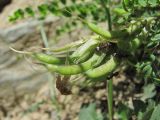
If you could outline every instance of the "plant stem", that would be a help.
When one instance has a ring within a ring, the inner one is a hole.
[[[109,119],[109,120],[113,120],[113,80],[111,79],[110,78],[107,82],[107,86],[106,86],[108,98],[107,99],[108,105]],[[106,13],[106,14],[108,18],[108,27],[109,31],[112,31],[112,24],[110,10],[110,6],[109,8],[110,4],[111,1],[110,0],[106,0],[106,3],[105,0],[101,0],[102,4],[102,6],[104,6]],[[104,4],[107,3],[107,6]]]
[[[108,104],[109,118],[109,120],[112,120],[113,116],[113,80],[111,79],[107,81],[107,88],[108,98],[108,102],[107,100]]]
[[[106,14],[106,15],[108,18],[108,27],[109,31],[112,31],[112,24],[110,12],[110,7],[109,9],[110,4],[110,0],[106,0],[106,3],[105,0],[101,0],[102,6],[104,7]],[[107,2],[107,7],[106,5]]]
[[[44,28],[43,22],[42,21],[40,25],[40,29],[42,40],[43,42],[45,47],[48,48],[49,47],[48,42],[48,41]]]

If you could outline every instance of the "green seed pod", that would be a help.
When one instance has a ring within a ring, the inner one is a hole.
[[[60,66],[56,65],[46,64],[47,69],[53,72],[55,72],[59,73],[63,75],[73,75],[78,74],[83,72],[83,68],[82,70],[81,66],[77,65],[64,65]]]
[[[96,68],[88,70],[85,74],[90,78],[96,78],[106,75],[107,76],[108,75],[115,70],[118,64],[118,60],[112,56],[111,57],[105,64],[104,64]]]
[[[83,53],[85,54],[78,59],[73,61],[73,62],[77,64],[80,63],[84,62],[85,61],[90,57],[92,53],[91,52],[93,51],[89,52]]]
[[[82,45],[85,41],[86,40],[78,40],[80,41],[73,42],[65,45],[65,46],[58,48],[53,49],[45,48],[45,50],[48,50],[54,52],[65,52],[75,47]]]
[[[85,62],[81,64],[80,64],[83,68],[84,71],[88,70],[97,66],[98,65],[100,65],[102,61],[101,62],[99,61],[102,57],[103,56],[105,55],[102,53],[103,54],[99,53],[95,53],[90,59]]]
[[[63,62],[58,58],[50,55],[49,55],[41,53],[35,53],[33,54],[36,59],[42,62],[50,64],[59,64]]]
[[[92,39],[89,40],[78,48],[70,57],[72,61],[78,60],[80,58],[85,54],[89,52],[89,53],[93,53],[92,52],[96,47],[98,45],[99,41]]]
[[[94,54],[90,59],[83,63],[76,65],[62,65],[58,66],[58,65],[45,64],[45,65],[47,68],[48,69],[53,72],[57,72],[63,75],[73,75],[81,73],[88,70],[92,68],[94,63],[96,63],[96,62],[101,55],[99,54]]]
[[[110,32],[106,30],[105,30],[98,26],[92,23],[90,23],[86,21],[85,22],[86,24],[90,30],[91,30],[102,37],[106,38],[107,39],[111,38],[112,36]]]
[[[113,11],[113,13],[114,11],[117,15],[122,16],[126,14],[128,14],[128,12],[121,8],[114,8]]]
[[[103,52],[102,55],[101,55],[93,66],[94,67],[96,67],[101,64],[104,59],[106,56],[105,52],[104,54]]]

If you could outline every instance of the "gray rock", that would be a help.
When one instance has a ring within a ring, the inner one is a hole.
[[[24,58],[23,55],[18,55],[20,54],[16,53],[9,49],[10,45],[17,49],[22,49],[26,48],[28,49],[37,46],[41,46],[41,37],[38,28],[40,22],[36,20],[32,21],[29,21],[15,25],[9,28],[4,29],[0,29],[0,92],[0,97],[6,97],[14,95],[15,93],[18,95],[22,95],[26,93],[30,93],[34,92],[40,88],[40,87],[46,83],[50,74],[45,72],[41,67],[37,66],[35,66],[31,61]],[[45,22],[44,24],[51,24],[58,20],[58,18],[48,18]],[[35,71],[34,67],[35,68],[37,69]],[[48,27],[50,26],[45,26]]]
[[[15,42],[21,38],[25,36],[31,35],[32,34],[36,32],[36,29],[35,29],[39,24],[40,26],[41,22],[37,20],[30,20],[25,22],[24,22],[13,26],[6,29],[0,29],[0,39],[1,39],[9,43],[11,42]],[[48,24],[46,23],[50,23],[58,20],[60,18],[55,18],[51,17],[47,19],[46,19],[45,23]]]

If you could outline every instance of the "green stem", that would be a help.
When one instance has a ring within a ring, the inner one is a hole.
[[[106,0],[108,2],[104,2],[106,1],[104,0],[101,0],[102,5],[104,8],[106,12],[106,15],[108,19],[108,25],[109,31],[112,31],[112,24],[110,12],[110,7],[109,9],[110,4],[110,0]],[[107,3],[107,7],[105,4]]]
[[[111,79],[107,81],[107,88],[108,96],[107,100],[108,104],[109,120],[113,120],[113,80]],[[104,5],[107,17],[108,17],[108,27],[109,31],[112,31],[112,24],[110,10],[110,6],[109,8],[110,4],[111,1],[110,0],[106,0],[107,2],[107,6]],[[100,0],[104,3],[105,3],[104,0]]]
[[[108,102],[107,100],[108,104],[109,118],[109,120],[113,120],[113,80],[111,79],[107,81],[107,86],[108,90],[107,88],[108,98]]]
[[[47,49],[49,47],[48,42],[48,41],[44,28],[43,21],[40,25],[40,29],[42,40],[44,44],[44,45]]]

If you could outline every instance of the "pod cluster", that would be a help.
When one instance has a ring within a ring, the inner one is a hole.
[[[45,67],[50,71],[58,73],[62,75],[70,75],[83,74],[92,79],[95,79],[100,78],[105,76],[106,78],[112,74],[118,66],[121,61],[119,56],[121,53],[125,53],[127,55],[135,56],[135,54],[142,43],[141,37],[143,38],[144,34],[142,34],[141,29],[145,24],[146,26],[146,22],[151,20],[149,19],[140,21],[130,25],[129,27],[122,30],[112,31],[107,31],[101,28],[96,25],[85,20],[82,20],[88,27],[90,30],[97,34],[96,36],[92,36],[90,39],[78,41],[75,42],[65,46],[64,47],[51,50],[53,53],[57,53],[69,51],[70,49],[74,48],[74,51],[70,52],[68,59],[68,64],[65,64],[65,60],[57,57],[45,54],[34,54],[35,58],[42,62]],[[138,32],[140,36],[135,36]]]
[[[109,47],[102,48],[104,49],[102,50],[97,50],[97,49],[101,44],[103,42],[103,44],[107,44],[102,41],[99,40],[99,37],[92,37],[91,39],[87,40],[82,44],[76,48],[76,50],[72,52],[69,56],[68,64],[65,64],[65,59],[59,58],[52,55],[50,55],[42,53],[36,53],[34,54],[34,58],[35,58],[41,62],[49,71],[58,73],[62,75],[70,75],[83,74],[92,79],[98,78],[103,76],[107,76],[106,77],[112,73],[117,67],[119,63],[118,59],[110,52]],[[62,49],[64,48],[59,48]]]

